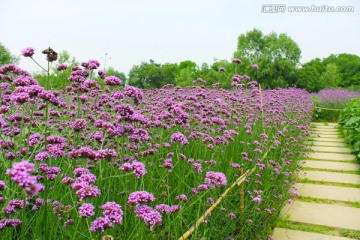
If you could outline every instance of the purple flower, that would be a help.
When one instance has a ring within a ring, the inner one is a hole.
[[[179,205],[175,205],[171,206],[164,204],[158,204],[160,205],[156,205],[155,209],[158,211],[162,213],[169,214],[179,211],[180,208]]]
[[[258,64],[253,64],[252,67],[253,69],[258,70]]]
[[[145,191],[136,191],[131,193],[128,198],[128,204],[133,205],[139,205],[141,203],[146,203],[151,201],[155,201],[153,194]]]
[[[145,166],[142,162],[136,161],[135,161],[132,163],[132,167],[137,178],[140,178],[147,173]]]
[[[22,200],[15,199],[11,200],[5,208],[4,212],[8,215],[14,212],[15,212],[16,207],[17,209],[21,209],[24,208],[24,201]],[[28,205],[28,202],[26,202],[26,205]]]
[[[95,60],[89,60],[87,63],[87,69],[92,70],[97,69],[100,65],[99,61]]]
[[[21,162],[17,162],[13,163],[13,165],[11,169],[6,169],[6,174],[10,176],[12,181],[16,183],[25,190],[29,198],[35,195],[41,191],[44,190],[44,186],[42,184],[38,184],[36,178],[36,176],[31,176],[31,174],[34,170],[34,164],[30,163],[27,161],[23,161]]]
[[[7,184],[6,186],[5,182],[0,180],[0,191],[6,189],[7,188]]]
[[[6,227],[16,227],[22,223],[22,221],[18,219],[11,219],[5,218],[0,220],[0,231]]]
[[[88,203],[84,203],[79,209],[79,214],[81,217],[88,218],[94,215],[95,214],[94,210],[94,206],[92,204]]]
[[[262,199],[260,195],[256,196],[258,197],[253,198],[253,201],[259,203],[263,200]]]
[[[241,60],[237,58],[236,58],[232,59],[233,64],[234,63],[236,63],[240,64],[241,62]]]
[[[107,218],[112,222],[118,224],[122,224],[123,218],[123,214],[124,214],[120,205],[115,202],[107,202],[100,208],[103,209],[103,215]]]
[[[177,133],[172,134],[170,138],[170,142],[178,142],[182,144],[182,145],[186,145],[189,144],[189,143],[186,137],[181,133],[179,132],[175,132]]]
[[[30,47],[23,49],[21,52],[24,57],[32,57],[34,54],[34,48]]]
[[[214,185],[216,187],[225,186],[227,184],[227,180],[225,174],[221,172],[214,172],[210,171],[206,173],[205,183],[209,185]]]
[[[41,52],[46,55],[46,58],[48,62],[52,62],[57,60],[58,58],[58,56],[57,52],[56,52],[52,49],[50,47],[46,49]]]
[[[72,123],[72,128],[74,132],[78,132],[85,129],[87,125],[86,122],[86,120],[84,119],[76,119],[78,120],[74,120],[76,121]]]
[[[187,201],[188,199],[186,195],[185,194],[181,194],[175,198],[177,199],[175,200]]]
[[[53,181],[51,180],[55,180],[56,176],[60,173],[60,168],[56,167],[49,167],[47,164],[43,163],[41,164],[40,164],[38,168],[40,172],[44,173],[45,174],[47,179]]]
[[[219,70],[221,72],[225,72],[226,71],[224,67],[220,67]]]
[[[99,69],[98,74],[101,79],[105,79],[105,71],[101,70],[100,71]]]
[[[115,76],[108,76],[110,77],[106,77],[104,80],[105,84],[108,85],[114,86],[117,85],[121,85],[122,83],[121,79]]]
[[[106,228],[112,228],[114,225],[108,218],[104,217],[99,217],[93,221],[91,226],[90,229],[93,232],[97,232],[99,231],[104,232]]]
[[[153,210],[151,207],[144,205],[142,206],[138,206],[136,209],[136,216],[143,220],[144,222],[149,224],[150,226],[150,230],[153,230],[154,226],[157,225],[162,225],[162,219],[161,214],[157,211]]]
[[[68,64],[63,63],[61,64],[60,64],[55,68],[59,71],[63,71],[66,70],[68,66],[66,65]]]

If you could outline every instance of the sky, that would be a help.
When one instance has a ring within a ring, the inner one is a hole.
[[[294,0],[290,1],[280,0],[177,0],[55,0],[1,0],[0,9],[0,42],[14,54],[20,56],[21,50],[27,47],[35,48],[34,58],[46,66],[45,58],[41,51],[49,46],[58,52],[66,50],[80,62],[92,59],[100,61],[103,66],[106,53],[108,57],[107,66],[111,66],[121,72],[128,73],[132,66],[151,59],[158,63],[179,63],[185,60],[191,60],[200,65],[205,62],[211,64],[216,60],[230,60],[236,50],[238,36],[256,28],[267,34],[272,33],[285,33],[297,43],[302,51],[301,64],[317,57],[324,58],[331,54],[346,53],[360,55],[360,0]],[[354,12],[289,12],[288,6],[354,6]],[[21,57],[19,66],[28,71],[35,71],[40,69],[28,58]],[[286,11],[279,13],[268,13],[270,4],[286,4]]]

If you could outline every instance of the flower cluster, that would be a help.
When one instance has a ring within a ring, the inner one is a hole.
[[[90,173],[90,171],[86,169],[80,168],[78,168],[74,170],[74,175],[78,177],[76,179],[75,181],[71,186],[73,190],[76,190],[76,194],[78,195],[79,200],[83,200],[89,197],[93,197],[94,198],[100,195],[101,193],[97,186],[92,185],[96,180],[96,176]]]
[[[43,185],[38,183],[37,182],[36,176],[32,176],[31,174],[34,170],[34,164],[27,161],[23,161],[21,162],[17,162],[13,163],[12,168],[6,170],[6,174],[10,176],[12,181],[16,183],[26,191],[27,195],[27,197],[32,197],[39,193],[41,191],[45,189]]]

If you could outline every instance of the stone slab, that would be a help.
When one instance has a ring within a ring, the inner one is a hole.
[[[329,129],[324,129],[322,130],[312,130],[312,134],[320,134],[329,135],[327,134],[334,135],[338,135],[341,133],[337,130]]]
[[[334,236],[316,233],[301,231],[293,230],[282,228],[275,228],[274,231],[273,235],[272,235],[274,240],[354,240],[349,238],[344,237]]]
[[[335,138],[323,137],[319,138],[321,137],[310,137],[310,139],[309,137],[310,141],[314,141],[329,142],[334,142],[345,143],[345,140],[340,138]]]
[[[309,155],[309,158],[318,159],[333,161],[331,160],[336,161],[336,160],[340,161],[350,161],[355,160],[355,156],[350,154],[333,153],[329,153],[315,152],[316,153],[311,152]]]
[[[320,169],[337,170],[352,171],[356,171],[360,169],[360,167],[358,164],[354,163],[337,162],[323,161],[309,160],[305,160],[305,162],[301,164],[301,166],[316,169]]]
[[[311,125],[320,126],[326,126],[324,127],[331,126],[338,126],[338,123],[329,123],[315,122],[311,122]]]
[[[336,183],[353,184],[360,184],[360,175],[354,174],[339,173],[333,172],[315,171],[311,171],[305,170],[307,171],[299,173],[299,178],[302,179],[306,179],[314,181],[320,181]]]
[[[314,146],[311,148],[315,151],[320,152],[339,153],[351,153],[351,149],[346,147],[338,147],[328,146],[330,147],[326,146]]]
[[[337,138],[341,139],[342,137],[338,134],[311,134],[310,137],[315,138],[313,137],[320,138]]]
[[[312,128],[312,132],[326,132],[339,133],[340,131],[339,129],[335,128]]]
[[[320,130],[325,129],[325,130],[329,129],[334,130],[339,130],[339,126],[337,125],[328,126],[320,125],[312,125],[312,129]]]
[[[338,228],[342,228],[356,230],[360,230],[360,208],[355,208],[351,207],[328,204],[312,203],[308,202],[294,201],[292,204],[288,205],[283,209],[282,214],[289,214],[290,216],[289,220],[295,222],[320,225]]]
[[[300,196],[306,197],[310,197],[320,199],[325,199],[338,201],[359,202],[360,202],[360,188],[353,188],[333,186],[322,185],[314,184],[300,183],[296,183],[295,186],[300,194]]]
[[[305,141],[304,143],[308,145],[321,146],[325,146],[332,147],[330,146],[339,147],[346,147],[347,145],[345,143],[341,142],[330,142],[314,141]]]

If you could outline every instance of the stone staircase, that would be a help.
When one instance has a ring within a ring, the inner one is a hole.
[[[351,149],[347,147],[337,128],[337,124],[312,123],[313,129],[312,135],[308,143],[313,151],[309,154],[309,158],[301,162],[301,167],[304,171],[299,175],[297,182],[295,186],[300,194],[299,198],[294,200],[292,204],[287,205],[282,211],[282,218],[290,224],[288,228],[275,228],[273,236],[273,240],[341,240],[360,239],[360,167],[355,161],[355,156],[351,155]],[[348,232],[355,231],[357,238],[349,238],[341,236],[344,230]],[[324,234],[319,234],[317,229],[330,229]]]

